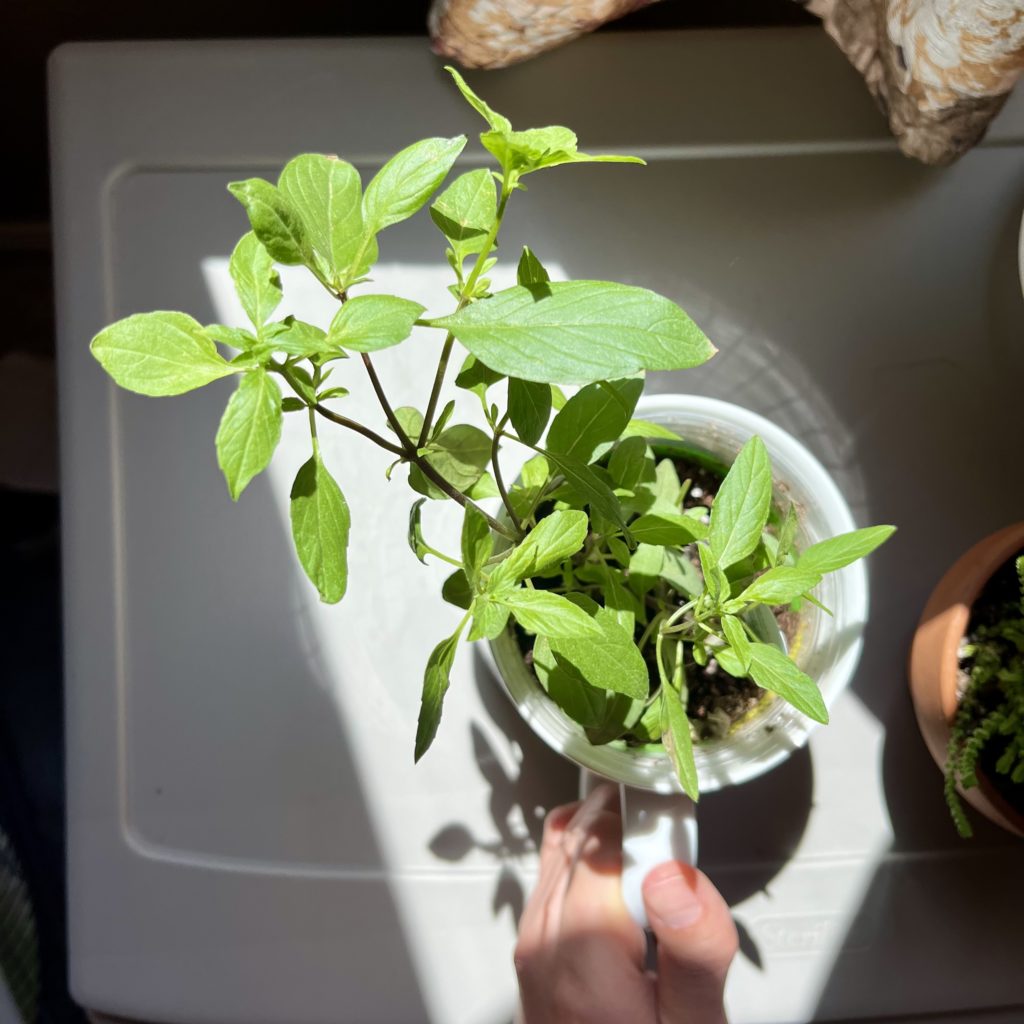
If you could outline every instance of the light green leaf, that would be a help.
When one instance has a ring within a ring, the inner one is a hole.
[[[458,89],[466,100],[487,122],[494,131],[511,131],[511,123],[507,118],[491,109],[482,99],[475,94],[458,71],[450,66],[445,66],[445,70],[452,76]]]
[[[792,550],[798,524],[798,518],[795,506],[791,501],[788,507],[778,534],[778,540],[775,550],[774,557],[775,563],[782,563]]]
[[[235,248],[229,262],[229,270],[242,306],[253,325],[258,329],[267,321],[279,304],[283,295],[279,276],[267,251],[253,231],[243,236]]]
[[[769,513],[772,493],[772,479],[769,458],[763,442],[755,435],[744,445],[719,488],[713,503],[708,541],[717,563],[723,570],[751,554],[758,544]]]
[[[288,316],[282,321],[268,326],[264,333],[265,344],[261,346],[261,350],[282,352],[294,356],[307,357],[331,352],[331,347],[328,343],[326,333],[316,326],[297,319],[293,316]]]
[[[218,353],[214,343],[197,321],[183,313],[159,311],[132,315],[107,327],[94,337],[90,346],[91,353],[119,386],[150,397],[182,394],[238,371]]]
[[[717,605],[728,598],[730,589],[729,582],[724,572],[716,562],[715,557],[708,545],[700,542],[697,546],[698,554],[705,587],[712,601]]]
[[[664,558],[660,575],[673,589],[691,599],[698,597],[704,590],[703,580],[701,575],[688,557],[681,552],[670,549],[664,549]]]
[[[624,694],[632,699],[644,700],[648,697],[650,685],[647,665],[632,636],[619,622],[617,614],[614,610],[601,607],[584,595],[572,594],[565,600],[577,608],[597,630],[597,635],[583,634],[578,629],[558,637],[549,631],[537,630],[547,638],[551,649],[558,659],[569,664],[591,685],[599,689]]]
[[[243,329],[217,324],[208,324],[203,329],[208,338],[216,342],[239,350],[244,354],[256,345],[258,339],[250,332]]]
[[[366,230],[374,233],[410,217],[420,209],[442,182],[466,144],[466,137],[461,135],[453,138],[430,138],[417,142],[402,150],[388,161],[368,184],[363,199],[363,214]]]
[[[553,512],[542,520],[496,568],[490,578],[490,585],[493,590],[541,574],[543,570],[555,567],[581,549],[585,541],[588,529],[587,514],[578,510],[563,510]]]
[[[475,596],[471,606],[473,617],[472,627],[467,639],[471,641],[482,639],[494,639],[504,630],[508,622],[510,612],[507,607],[493,599],[487,594]]]
[[[250,480],[265,469],[269,463],[280,438],[282,415],[282,398],[279,385],[263,368],[249,372],[242,377],[225,410],[216,435],[217,460],[226,480],[231,498],[236,501]]]
[[[482,134],[480,138],[483,146],[494,155],[505,170],[521,176],[543,168],[564,164],[589,162],[644,163],[642,159],[630,156],[606,155],[591,155],[578,152],[576,134],[564,126],[553,125],[517,131],[498,129]]]
[[[416,302],[390,295],[359,295],[345,302],[333,319],[327,337],[329,343],[349,350],[361,352],[373,352],[398,344],[409,337],[415,322],[425,308]]]
[[[551,391],[549,385],[523,380],[513,377],[508,380],[508,411],[512,425],[520,439],[527,444],[536,444],[546,428],[551,411]]]
[[[505,375],[494,372],[475,356],[469,355],[464,362],[460,371],[455,380],[456,386],[475,393],[483,400],[488,389],[496,383],[504,379]]]
[[[744,628],[739,619],[731,615],[723,615],[721,620],[724,633],[729,644],[736,656],[743,674],[749,673],[750,668],[751,655],[750,651],[751,645]],[[717,650],[714,656],[719,657]]]
[[[336,604],[344,595],[347,582],[347,547],[350,524],[349,510],[343,494],[317,453],[298,470],[290,495],[290,514],[293,538],[300,562],[307,575],[317,588],[323,601]]]
[[[665,553],[664,547],[644,543],[637,545],[630,558],[629,571],[631,577],[640,577],[653,580],[660,576],[662,571]]]
[[[407,537],[410,548],[420,562],[426,565],[426,556],[429,550],[424,541],[421,523],[421,511],[426,499],[422,498],[416,500],[410,508]]]
[[[493,369],[519,378],[551,383],[580,384],[626,377],[645,369],[678,369],[700,365],[714,354],[714,347],[687,314],[670,300],[645,289],[610,282],[572,281],[510,288],[473,303],[451,315],[430,321],[433,326],[450,330],[461,343]]]
[[[630,536],[621,507],[611,488],[601,479],[593,469],[582,462],[571,457],[556,452],[546,452],[546,456],[549,463],[558,469],[581,502],[590,506],[592,510],[617,524],[629,540]]]
[[[461,539],[461,548],[463,568],[470,583],[475,587],[477,578],[484,565],[493,553],[494,543],[488,523],[482,512],[470,504],[465,510]]]
[[[517,268],[517,283],[522,286],[539,285],[549,281],[550,277],[547,271],[529,247],[524,246]]]
[[[471,487],[479,480],[489,462],[491,453],[491,440],[481,429],[465,424],[458,424],[445,430],[427,445],[425,454],[426,460],[444,479],[463,492]]]
[[[487,237],[496,220],[497,212],[496,182],[486,167],[459,175],[430,207],[431,218],[448,240],[460,261],[468,255],[481,252]]]
[[[731,676],[738,679],[748,678],[750,671],[749,660],[746,666],[733,649],[729,647],[715,648],[714,655],[715,659],[724,671]]]
[[[737,596],[734,603],[738,606],[748,602],[757,602],[770,605],[787,604],[814,587],[821,581],[821,575],[817,572],[800,567],[777,566],[768,570],[756,579],[741,593]]]
[[[365,273],[376,257],[376,245],[364,240],[361,200],[361,184],[357,170],[347,162],[318,154],[304,154],[289,161],[281,172],[277,189],[286,198],[301,220],[305,234],[320,259],[320,268],[333,285],[342,290]]]
[[[592,461],[597,446],[618,439],[633,412],[643,388],[643,378],[636,377],[622,380],[602,381],[586,386],[570,398],[562,410],[558,412],[551,424],[546,444],[547,448],[586,463]]]
[[[521,626],[527,631],[548,637],[552,641],[563,638],[595,640],[602,635],[602,630],[589,615],[570,600],[555,593],[527,588],[511,589],[493,595],[493,600],[508,608]]]
[[[328,400],[347,397],[350,393],[348,389],[342,386],[338,386],[325,389],[317,394],[317,399],[319,403]]]
[[[644,514],[630,524],[630,530],[635,540],[642,543],[672,547],[684,545],[696,540],[703,539],[707,533],[707,527],[698,521],[677,513],[661,512]]]
[[[663,740],[672,760],[677,776],[684,791],[691,800],[697,801],[699,797],[699,781],[694,756],[689,720],[679,694],[675,690],[663,688],[663,712],[667,727],[663,736]]]
[[[680,435],[668,428],[656,423],[640,419],[631,419],[622,433],[622,438],[631,438],[681,440]]]
[[[286,197],[270,183],[258,178],[254,178],[229,184],[227,189],[244,206],[254,233],[272,258],[281,264],[292,265],[307,263],[312,259],[312,247],[299,214]]]
[[[797,564],[800,569],[823,574],[837,570],[869,554],[892,536],[896,528],[888,525],[858,529],[812,545],[799,556]]]
[[[493,477],[490,473],[485,471],[466,493],[468,497],[475,501],[479,501],[500,496],[500,492]]]
[[[821,693],[813,680],[801,671],[787,655],[774,646],[761,643],[752,643],[751,650],[750,676],[761,687],[777,694],[807,716],[826,725],[829,718]]]
[[[410,406],[401,406],[394,409],[395,418],[406,435],[414,440],[418,438],[423,426],[423,414],[417,409]]]
[[[451,672],[458,643],[465,623],[465,618],[453,635],[437,645],[429,656],[425,672],[415,744],[414,758],[417,763],[433,742],[440,722],[444,697],[449,686]]]

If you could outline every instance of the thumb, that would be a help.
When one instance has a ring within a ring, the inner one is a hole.
[[[694,868],[672,860],[659,866],[649,873],[643,883],[643,894],[650,925],[658,941],[658,980],[659,1020],[664,1024],[726,1024],[723,997],[726,974],[738,947],[737,932],[726,903],[707,877]]]

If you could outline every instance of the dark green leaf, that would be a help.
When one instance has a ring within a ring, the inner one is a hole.
[[[687,314],[670,300],[644,289],[610,282],[572,281],[510,288],[473,303],[453,314],[431,321],[434,326],[450,330],[465,347],[497,371],[525,379],[551,383],[582,384],[626,377],[645,369],[678,369],[700,365],[714,354],[713,346]]]
[[[568,400],[563,409],[559,411],[552,422],[546,443],[547,448],[586,463],[591,462],[598,446],[618,439],[630,417],[643,389],[643,381],[640,377],[614,381],[602,381],[586,386]]]
[[[283,295],[279,276],[269,254],[254,232],[250,232],[243,236],[233,251],[229,264],[229,270],[242,306],[253,325],[258,329],[267,321],[279,304]]]
[[[615,495],[593,469],[580,461],[558,453],[548,452],[546,457],[564,477],[581,502],[588,505],[595,511],[617,524],[629,538],[629,533],[621,507]]]
[[[464,492],[478,481],[489,462],[491,451],[491,440],[481,429],[465,424],[457,424],[448,428],[427,445],[426,461],[447,481],[459,490]]]
[[[713,503],[708,541],[717,563],[723,570],[749,555],[757,546],[769,514],[772,492],[772,477],[768,454],[762,441],[756,435],[748,441],[737,456],[716,495]]]
[[[829,716],[820,692],[814,681],[800,670],[790,658],[776,647],[767,644],[755,643],[751,645],[750,677],[761,687],[777,694],[804,714],[818,722],[827,723]]]
[[[549,385],[519,379],[513,377],[509,379],[508,392],[508,411],[511,422],[519,438],[527,444],[537,444],[546,428],[551,411],[551,393]]]
[[[648,448],[645,440],[639,437],[631,437],[620,441],[612,451],[608,465],[609,473],[617,486],[629,491],[634,491],[641,482],[653,482],[655,478],[655,465],[652,457],[648,453]]]
[[[462,569],[457,569],[446,579],[442,587],[442,598],[449,603],[466,610],[470,608],[474,596],[468,580]]]
[[[504,379],[505,375],[494,372],[476,357],[468,355],[455,381],[457,387],[477,393],[482,400],[485,396],[486,391],[494,384]]]
[[[282,397],[278,384],[264,369],[256,369],[243,376],[227,405],[216,434],[216,447],[218,464],[223,472],[232,499],[236,501],[250,480],[265,469],[269,463],[280,438],[282,415]]]
[[[350,523],[348,506],[340,489],[324,465],[318,453],[299,469],[291,490],[290,513],[293,538],[300,561],[307,575],[317,588],[323,601],[336,604],[344,595],[347,581],[347,546]]]
[[[542,284],[550,280],[549,274],[529,247],[524,246],[517,268],[517,284],[525,286]]]
[[[254,233],[274,260],[287,265],[295,265],[309,262],[312,257],[312,247],[299,214],[284,195],[270,183],[258,178],[228,184],[228,190],[244,206]]]
[[[428,550],[423,538],[421,522],[421,511],[426,499],[420,498],[415,501],[410,508],[407,539],[410,548],[421,563],[426,564],[426,556]]]
[[[284,413],[304,411],[308,408],[307,404],[301,399],[293,396],[289,396],[282,399],[281,406]]]
[[[410,217],[418,211],[440,185],[464,147],[467,139],[462,135],[452,138],[430,138],[417,142],[402,150],[388,161],[368,184],[363,199],[363,214],[366,230],[374,233]]]
[[[373,352],[398,344],[409,337],[415,322],[425,309],[420,304],[391,295],[359,295],[345,302],[332,321],[328,334],[328,343],[353,351]]]
[[[426,666],[415,744],[415,761],[419,761],[434,740],[440,722],[444,697],[449,686],[450,676],[459,639],[464,625],[460,624],[455,634],[438,644],[431,653]]]
[[[197,321],[181,312],[153,312],[129,316],[107,327],[93,338],[90,347],[92,354],[119,386],[151,397],[181,394],[237,372],[218,352],[214,343]]]
[[[895,531],[895,526],[883,525],[856,530],[815,544],[806,549],[798,558],[798,565],[800,569],[823,574],[837,570],[869,554],[887,540]]]

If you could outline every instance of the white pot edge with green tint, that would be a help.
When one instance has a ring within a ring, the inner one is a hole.
[[[764,417],[725,401],[692,395],[651,395],[641,397],[635,416],[669,427],[685,439],[730,462],[750,436],[759,435],[767,447],[772,464],[775,502],[795,502],[799,514],[796,549],[856,529],[849,507],[826,469],[799,441]],[[488,644],[497,673],[522,718],[554,750],[597,775],[619,783],[664,794],[682,793],[668,756],[660,751],[615,744],[592,746],[581,728],[548,697],[524,660],[510,628]],[[791,653],[800,668],[818,683],[828,708],[850,681],[859,660],[868,608],[867,574],[861,561],[826,576],[814,593],[833,613],[833,618],[807,604]],[[739,726],[724,740],[694,744],[701,794],[755,778],[769,770],[805,744],[816,724],[777,697],[768,707]]]

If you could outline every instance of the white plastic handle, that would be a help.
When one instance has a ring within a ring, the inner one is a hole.
[[[684,794],[661,794],[619,784],[623,826],[623,866],[622,883],[623,899],[633,919],[642,927],[649,927],[642,894],[642,885],[645,877],[656,866],[670,860],[696,865],[698,849],[698,835],[695,804]],[[583,768],[580,780],[580,793],[583,798],[605,780]]]

